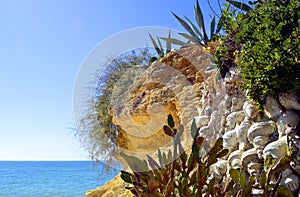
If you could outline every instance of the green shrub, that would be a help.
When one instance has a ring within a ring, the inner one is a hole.
[[[299,58],[300,44],[299,40],[300,38],[299,25],[300,19],[299,0],[270,0],[265,3],[257,5],[253,11],[248,12],[247,17],[240,19],[240,28],[237,37],[238,42],[243,44],[242,48],[238,56],[238,66],[241,70],[245,89],[249,90],[248,95],[261,105],[267,96],[277,96],[280,92],[295,93],[300,93],[300,62]]]

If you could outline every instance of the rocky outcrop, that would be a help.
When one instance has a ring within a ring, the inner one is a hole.
[[[164,134],[162,127],[166,123],[167,115],[171,114],[177,124],[185,125],[185,131],[189,131],[191,122],[195,118],[200,134],[207,142],[203,152],[207,151],[218,137],[223,137],[223,146],[229,150],[229,154],[217,162],[212,168],[212,176],[216,177],[220,182],[228,177],[229,169],[241,169],[249,175],[254,175],[259,178],[263,168],[275,162],[289,153],[292,157],[290,167],[283,172],[280,184],[285,186],[296,195],[299,191],[300,155],[300,132],[295,128],[299,125],[300,105],[298,95],[281,94],[279,100],[272,98],[268,98],[263,112],[259,112],[255,104],[247,98],[244,92],[234,87],[240,77],[240,72],[232,67],[224,79],[214,80],[215,71],[205,74],[205,68],[211,63],[201,46],[191,45],[172,52],[165,57],[154,63],[141,75],[136,78],[134,82],[123,95],[112,101],[111,111],[114,123],[122,128],[121,134],[119,139],[120,151],[141,158],[145,158],[147,154],[154,156],[158,148],[167,150],[172,140]],[[92,196],[96,194],[118,196],[116,193],[111,193],[125,186],[119,176],[112,181],[94,191],[89,191],[86,196]],[[182,143],[188,148],[189,137],[187,133]],[[258,195],[260,191],[254,191],[253,195]],[[121,158],[117,158],[121,162],[125,165]]]
[[[125,93],[113,99],[111,103],[111,111],[113,118],[113,122],[121,128],[122,137],[118,138],[119,151],[131,155],[137,156],[145,159],[147,154],[155,156],[158,148],[168,150],[168,147],[172,147],[173,142],[171,137],[165,135],[162,129],[166,122],[168,114],[172,115],[176,123],[186,125],[186,131],[190,130],[188,124],[194,117],[198,115],[198,108],[202,107],[201,98],[208,96],[206,91],[204,91],[205,85],[204,79],[211,75],[205,73],[205,69],[210,63],[207,55],[200,45],[190,45],[170,53],[165,57],[155,62],[133,81],[134,82]],[[189,143],[189,139],[185,139],[185,143]],[[121,158],[117,159],[124,163]]]
[[[114,179],[107,182],[104,186],[98,187],[98,188],[94,190],[90,190],[86,192],[86,197],[131,197],[133,196],[130,191],[125,189],[125,188],[127,185],[121,178],[119,173]]]

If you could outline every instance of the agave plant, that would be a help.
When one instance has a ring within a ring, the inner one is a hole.
[[[194,11],[195,19],[197,23],[197,25],[196,25],[189,19],[185,16],[184,15],[185,20],[178,16],[174,13],[172,11],[172,13],[182,26],[187,30],[189,34],[184,33],[180,33],[180,35],[192,42],[196,44],[199,44],[203,46],[206,46],[207,42],[212,39],[212,38],[214,34],[218,34],[221,28],[219,28],[215,29],[216,24],[215,17],[213,17],[210,23],[210,36],[208,37],[205,27],[203,14],[202,13],[198,0],[196,1],[196,5],[194,7]]]
[[[173,38],[171,38],[171,32],[169,29],[168,36],[169,37],[157,37],[157,43],[151,34],[149,32],[149,36],[153,46],[158,55],[158,57],[161,58],[163,57],[170,52],[171,52],[171,46],[172,44],[177,45],[184,46],[186,43],[180,40]],[[156,57],[152,57],[149,62],[153,62],[157,60],[158,58]],[[163,40],[167,43],[166,44],[165,48],[163,47],[161,41],[159,40]]]

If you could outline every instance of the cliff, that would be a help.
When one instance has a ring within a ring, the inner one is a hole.
[[[229,72],[224,79],[214,80],[216,69],[207,74],[205,70],[210,63],[206,52],[199,45],[191,45],[172,52],[165,57],[154,63],[141,75],[136,79],[123,96],[115,99],[111,109],[114,119],[114,123],[122,127],[121,144],[120,151],[145,159],[147,154],[154,156],[158,148],[166,151],[170,145],[171,139],[164,134],[162,128],[166,121],[168,114],[172,114],[177,124],[184,125],[185,131],[189,131],[191,120],[195,118],[201,136],[205,137],[207,146],[203,149],[208,149],[215,139],[222,136],[224,140],[223,146],[229,150],[229,155],[221,159],[215,164],[210,176],[219,177],[220,181],[227,176],[229,169],[241,168],[250,175],[260,176],[262,168],[266,167],[266,162],[274,163],[287,154],[290,146],[297,147],[289,167],[283,172],[280,184],[285,186],[294,193],[299,191],[300,156],[299,151],[300,138],[294,129],[299,123],[300,98],[295,95],[281,94],[279,99],[268,98],[263,112],[259,112],[254,104],[246,97],[244,92],[236,86],[240,75],[239,71],[233,68]],[[105,185],[93,191],[89,191],[86,196],[131,196],[131,194],[124,190],[124,183],[118,175],[116,178]],[[189,137],[185,134],[184,143],[187,152],[189,149]],[[117,158],[126,166],[125,162],[119,156]],[[261,191],[253,191],[253,194],[259,195]],[[293,144],[289,144],[288,139],[294,140]]]

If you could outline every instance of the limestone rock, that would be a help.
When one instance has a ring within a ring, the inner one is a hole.
[[[123,181],[120,176],[120,174],[114,178],[114,179],[107,182],[104,186],[98,187],[98,188],[94,190],[90,190],[86,192],[86,197],[110,197],[115,196],[129,197],[133,197],[132,193],[128,190],[124,188],[129,185]]]
[[[234,128],[236,125],[237,124],[244,120],[245,115],[243,111],[236,111],[238,112],[233,112],[228,115],[226,119],[226,123],[227,121],[226,126],[227,126],[229,130]]]
[[[247,137],[248,128],[249,129],[252,123],[251,122],[248,117],[245,117],[241,124],[236,128],[237,139],[239,143],[239,150],[245,150],[247,146],[248,142]]]
[[[251,101],[246,101],[243,106],[243,110],[246,115],[247,116],[251,119],[252,119],[256,118],[259,113],[258,110],[257,106]]]
[[[286,111],[280,116],[276,123],[277,125],[279,135],[282,136],[286,134],[284,132],[286,128],[286,125],[289,125],[290,127],[294,127],[298,125],[299,121],[299,116],[293,111]]]
[[[276,162],[287,154],[287,141],[286,137],[281,137],[279,140],[272,142],[266,145],[266,146],[263,151],[263,156],[264,160],[267,160],[267,157],[270,156],[274,159],[275,159],[275,163]]]
[[[279,96],[279,101],[282,106],[286,109],[290,110],[291,109],[300,110],[300,100],[299,95],[294,94],[282,93]]]
[[[270,119],[276,120],[281,114],[282,110],[280,105],[279,105],[278,101],[271,97],[268,97],[266,103],[263,107],[264,107],[264,112],[266,116]]]

